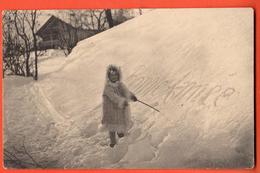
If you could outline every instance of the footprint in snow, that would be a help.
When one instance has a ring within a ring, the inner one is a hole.
[[[128,144],[127,140],[119,140],[117,145],[114,146],[114,148],[108,148],[107,153],[107,154],[111,159],[111,164],[119,162],[125,155],[127,153],[128,149]]]

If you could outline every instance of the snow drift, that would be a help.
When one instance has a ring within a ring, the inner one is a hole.
[[[254,117],[253,36],[253,10],[246,9],[172,9],[154,10],[90,38],[80,42],[59,69],[54,73],[40,77],[40,81],[32,86],[40,95],[41,100],[51,116],[55,127],[58,131],[48,157],[57,157],[56,167],[79,168],[199,168],[203,167],[214,168],[225,168],[252,167],[254,163]],[[159,109],[161,113],[156,112],[138,103],[131,103],[133,126],[128,135],[118,141],[118,145],[112,150],[109,146],[109,141],[107,132],[99,130],[102,111],[101,106],[106,67],[110,64],[115,64],[121,66],[124,82],[128,87],[139,99],[149,103]]]

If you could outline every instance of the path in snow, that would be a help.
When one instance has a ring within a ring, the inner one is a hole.
[[[23,140],[35,160],[45,167],[68,167],[83,168],[87,165],[98,168],[107,167],[112,165],[112,167],[118,167],[122,164],[126,163],[126,159],[137,152],[132,150],[131,145],[137,145],[133,148],[139,147],[143,151],[143,145],[150,135],[144,131],[151,127],[153,122],[148,123],[148,127],[142,128],[142,123],[148,121],[148,117],[135,120],[134,126],[130,132],[130,135],[120,140],[118,145],[112,150],[109,146],[108,133],[98,131],[98,127],[100,118],[100,105],[87,116],[77,119],[72,119],[65,116],[53,107],[49,100],[38,84],[29,79],[24,82],[24,78],[10,78],[5,80],[5,86],[9,88],[5,90],[6,106],[9,109],[5,109],[5,142],[8,146],[7,149],[12,149],[13,146],[21,148]],[[147,161],[151,160],[155,158],[155,147],[153,151],[149,150],[140,158],[135,156],[135,160],[143,159]],[[23,159],[30,160],[24,156]],[[16,117],[19,113],[20,117]],[[145,110],[149,113],[151,111]],[[127,154],[129,147],[129,153]]]
[[[18,158],[26,162],[32,162],[30,158],[24,154],[20,154],[14,151],[15,149],[23,151],[23,143],[28,151],[36,161],[43,165],[51,167],[55,166],[58,159],[53,152],[53,148],[55,144],[58,134],[58,130],[55,126],[54,120],[49,111],[39,100],[40,99],[39,95],[31,90],[33,83],[32,79],[28,79],[12,77],[8,79],[4,79],[4,142],[5,150],[18,154]],[[30,167],[31,165],[24,164]]]

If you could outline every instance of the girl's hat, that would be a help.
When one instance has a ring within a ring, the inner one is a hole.
[[[120,67],[119,67],[115,65],[112,65],[112,64],[108,66],[107,71],[107,76],[106,76],[108,80],[110,74],[118,74],[119,76],[119,80],[121,80],[122,76]]]

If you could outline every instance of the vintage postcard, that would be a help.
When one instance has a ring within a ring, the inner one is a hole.
[[[198,168],[227,169],[253,168],[255,164],[254,119],[254,12],[252,8],[170,8],[168,9],[115,9],[53,10],[6,10],[2,12],[3,30],[2,34],[3,42],[3,134],[4,164],[5,168],[28,169],[38,168],[43,169],[108,169],[193,169]]]

